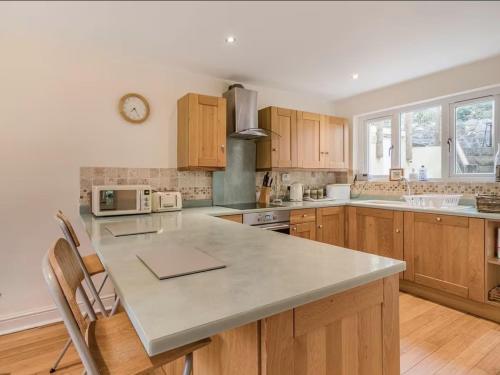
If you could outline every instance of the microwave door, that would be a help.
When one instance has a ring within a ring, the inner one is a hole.
[[[140,204],[140,201],[138,197],[138,192],[135,190],[104,190],[100,192],[100,211],[113,211],[118,212],[135,211],[139,209],[138,204]]]

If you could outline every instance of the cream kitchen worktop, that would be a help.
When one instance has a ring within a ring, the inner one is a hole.
[[[147,352],[152,355],[246,324],[405,270],[405,262],[364,253],[243,225],[213,217],[219,215],[241,213],[241,211],[219,207],[185,209],[180,212],[106,218],[96,218],[89,214],[81,215],[94,248],[100,257]],[[137,251],[187,247],[198,248],[225,263],[227,268],[159,281],[136,257]],[[133,222],[143,225],[155,225],[161,228],[160,233],[115,237],[104,227],[111,222]],[[318,203],[296,203],[280,209],[326,206]],[[342,205],[347,202],[329,202],[328,205]]]

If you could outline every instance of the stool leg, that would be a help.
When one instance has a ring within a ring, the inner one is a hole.
[[[56,370],[60,362],[67,351],[72,341],[71,338],[69,338],[66,343],[64,347],[60,353],[58,357],[50,370],[50,373],[54,373]]]
[[[118,296],[115,300],[114,304],[113,305],[110,313],[109,316],[113,316],[115,314],[119,304],[120,300],[120,299]]]
[[[190,375],[192,374],[193,360],[193,355],[194,354],[190,353],[185,356],[185,362],[184,366],[183,375]]]

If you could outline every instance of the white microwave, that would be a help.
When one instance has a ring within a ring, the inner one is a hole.
[[[121,215],[138,214],[151,213],[151,208],[152,192],[150,186],[140,185],[105,185],[103,186],[94,186],[92,190],[92,198],[91,202],[92,212],[95,216],[106,216]]]

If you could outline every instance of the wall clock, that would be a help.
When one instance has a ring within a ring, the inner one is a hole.
[[[141,124],[148,119],[150,113],[150,109],[149,104],[145,97],[139,94],[135,93],[130,93],[125,95],[120,99],[119,106],[119,110],[122,117],[127,121],[134,124]]]

